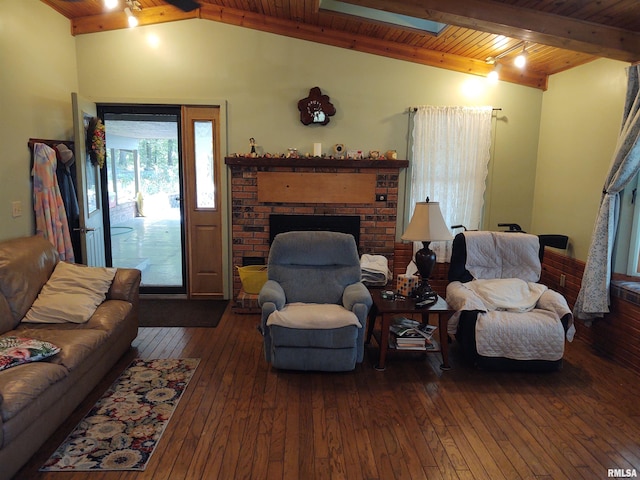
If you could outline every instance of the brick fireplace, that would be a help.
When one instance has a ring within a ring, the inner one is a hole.
[[[385,255],[390,261],[389,267],[393,270],[392,257],[395,239],[398,196],[398,181],[400,170],[408,166],[408,160],[338,160],[319,158],[307,159],[229,157],[224,160],[231,172],[232,222],[232,260],[235,267],[267,260],[270,241],[269,220],[270,214],[291,215],[346,216],[360,216],[359,254]],[[237,297],[241,287],[239,276],[234,274],[233,298]]]

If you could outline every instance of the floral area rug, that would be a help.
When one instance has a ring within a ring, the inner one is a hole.
[[[147,361],[136,358],[83,419],[62,444],[42,467],[40,471],[71,471],[144,470],[198,364],[200,359],[160,359]]]

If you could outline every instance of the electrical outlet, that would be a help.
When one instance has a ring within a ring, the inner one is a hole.
[[[12,214],[13,218],[20,217],[22,214],[22,206],[20,201],[14,201],[11,203],[12,209]]]
[[[565,287],[566,281],[566,275],[564,274],[560,274],[559,285],[561,287]]]

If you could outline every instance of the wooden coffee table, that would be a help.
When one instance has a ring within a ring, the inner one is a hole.
[[[366,344],[370,343],[377,317],[381,316],[381,325],[379,333],[376,337],[379,345],[379,359],[375,369],[385,371],[387,353],[390,347],[389,343],[390,329],[393,318],[398,315],[411,315],[420,314],[423,323],[428,323],[433,317],[437,317],[440,348],[433,350],[427,350],[426,353],[441,353],[442,359],[441,369],[446,370],[450,369],[448,358],[448,341],[447,324],[449,318],[454,312],[445,300],[439,296],[437,302],[431,306],[420,308],[416,307],[416,300],[412,298],[386,299],[382,298],[383,289],[370,289],[373,303],[368,316],[368,322]]]

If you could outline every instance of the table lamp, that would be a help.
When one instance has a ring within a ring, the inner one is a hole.
[[[444,221],[438,202],[429,202],[428,197],[425,202],[418,202],[416,206],[409,224],[401,238],[410,241],[419,241],[423,242],[423,248],[417,251],[415,255],[415,262],[421,277],[421,283],[417,291],[417,297],[421,300],[434,293],[428,282],[436,262],[436,254],[429,247],[430,241],[447,241],[453,238]]]

